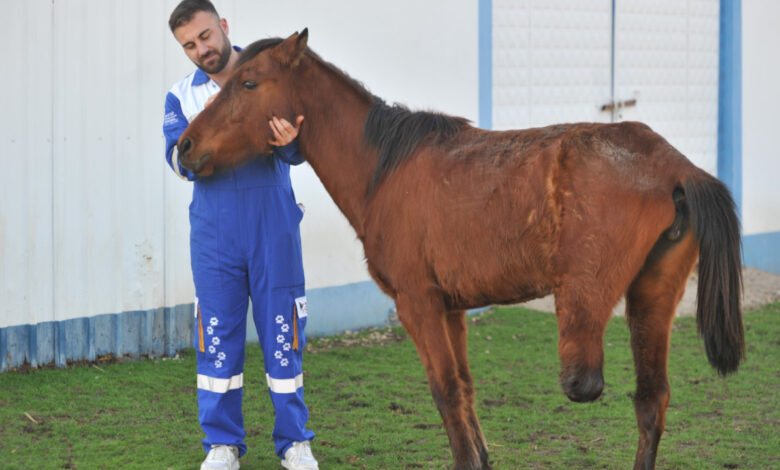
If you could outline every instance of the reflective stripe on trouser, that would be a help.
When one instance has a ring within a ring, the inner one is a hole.
[[[223,181],[196,183],[190,208],[191,236],[190,243],[192,267],[200,313],[195,326],[195,346],[198,353],[198,397],[200,423],[206,435],[202,443],[207,452],[212,444],[237,445],[241,456],[246,452],[241,406],[248,297],[252,298],[253,314],[263,352],[266,375],[286,385],[278,393],[269,388],[276,415],[273,437],[279,457],[295,441],[311,440],[315,435],[306,429],[308,411],[303,401],[302,377],[302,349],[305,342],[305,297],[299,229],[302,214],[296,203],[290,187],[281,185],[246,187],[258,179],[246,179],[228,184]],[[277,165],[273,178],[288,177],[288,169]],[[293,380],[294,392],[290,393],[289,378]]]

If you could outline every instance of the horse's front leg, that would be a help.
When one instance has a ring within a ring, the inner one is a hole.
[[[433,399],[441,415],[448,435],[454,462],[454,468],[458,470],[467,470],[490,469],[487,453],[472,405],[472,386],[464,382],[464,373],[470,378],[467,362],[463,370],[460,365],[458,357],[465,359],[465,324],[459,325],[457,319],[451,321],[442,298],[435,293],[422,292],[413,294],[399,293],[396,298],[396,302],[399,319],[412,338],[425,368]],[[451,335],[457,339],[455,344],[451,339]]]
[[[558,350],[562,368],[560,378],[562,389],[569,399],[576,402],[589,402],[595,400],[601,395],[604,385],[603,372],[603,337],[613,303],[611,297],[607,301],[598,288],[589,286],[578,279],[571,279],[555,292],[556,313],[559,333]],[[617,300],[616,294],[613,300]]]
[[[474,409],[474,393],[473,380],[470,371],[467,346],[467,327],[465,311],[460,309],[459,311],[451,311],[447,316],[447,323],[449,336],[458,366],[458,372],[462,388],[469,420],[474,434],[474,442],[477,447],[481,460],[484,466],[488,466],[487,445],[479,423],[478,418]]]

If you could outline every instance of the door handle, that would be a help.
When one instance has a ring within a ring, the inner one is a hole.
[[[621,108],[635,106],[637,102],[636,98],[627,100],[615,102],[613,101],[603,105],[600,108],[601,111],[610,111]]]

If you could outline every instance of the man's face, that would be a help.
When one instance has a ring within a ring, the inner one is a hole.
[[[175,29],[173,33],[176,39],[182,46],[186,54],[192,61],[197,66],[205,72],[211,74],[216,74],[223,70],[228,62],[232,47],[227,37],[228,29],[226,21],[209,12],[200,11],[195,14],[191,20]]]

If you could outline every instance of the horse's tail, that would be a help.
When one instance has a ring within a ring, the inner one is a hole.
[[[744,355],[744,336],[740,306],[742,283],[740,226],[735,210],[735,204],[726,186],[715,178],[703,172],[697,173],[681,183],[694,235],[699,245],[699,273],[696,314],[699,334],[703,338],[709,362],[724,376],[737,370]]]

